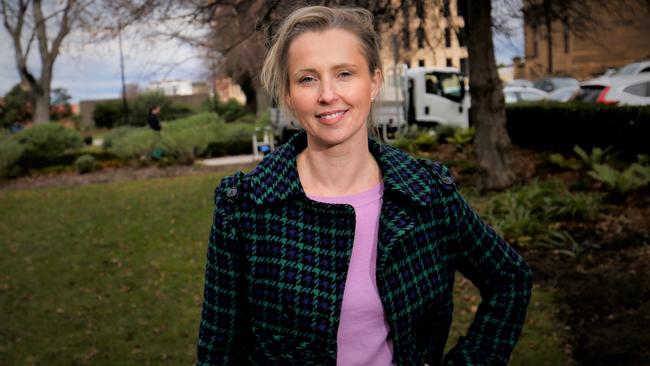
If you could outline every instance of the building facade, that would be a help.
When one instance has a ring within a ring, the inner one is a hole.
[[[587,79],[601,74],[611,68],[615,68],[650,57],[650,14],[649,7],[640,3],[634,8],[627,8],[618,14],[610,9],[604,9],[594,6],[589,7],[590,19],[572,19],[556,20],[550,23],[550,27],[531,13],[535,14],[531,7],[542,6],[542,0],[524,0],[525,63],[523,77],[533,80],[552,75],[573,77],[579,79]]]
[[[162,91],[164,95],[171,96],[183,96],[201,94],[208,94],[208,85],[204,82],[194,82],[190,80],[161,80],[150,82],[147,88],[148,90],[152,90]]]
[[[431,66],[444,67],[456,67],[468,75],[468,55],[465,40],[465,24],[462,11],[458,6],[457,0],[424,0],[409,8],[408,18],[400,14],[392,25],[381,25],[381,40],[382,46],[381,53],[384,69],[391,70],[395,65],[395,58],[398,65],[405,64],[409,67],[427,67]],[[409,22],[409,33],[405,32],[404,22]],[[394,1],[394,5],[399,5],[400,1]]]

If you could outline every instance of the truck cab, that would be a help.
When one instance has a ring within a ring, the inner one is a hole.
[[[443,67],[421,67],[407,70],[405,74],[407,79],[407,95],[406,108],[409,124],[432,126],[439,124],[451,125],[457,127],[465,128],[469,127],[469,114],[470,100],[465,88],[465,81],[458,69]]]

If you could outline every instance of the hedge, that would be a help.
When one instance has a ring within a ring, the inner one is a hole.
[[[567,152],[572,151],[574,145],[578,145],[586,149],[611,146],[625,155],[648,154],[650,149],[647,139],[650,134],[650,106],[628,106],[622,107],[598,105],[582,103],[556,103],[544,102],[542,103],[519,104],[506,107],[508,133],[513,143],[522,147]]]

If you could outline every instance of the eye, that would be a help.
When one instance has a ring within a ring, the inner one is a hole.
[[[349,71],[342,71],[337,75],[341,78],[346,79],[352,77],[353,73]]]
[[[299,77],[298,83],[301,84],[309,84],[315,82],[316,80],[314,77],[310,76],[304,76],[300,78]]]

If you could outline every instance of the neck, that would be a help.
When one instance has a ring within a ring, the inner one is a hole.
[[[343,144],[327,147],[320,147],[316,144],[310,143],[308,137],[308,146],[297,156],[297,169],[303,189],[306,194],[327,197],[349,195],[366,191],[379,184],[382,180],[381,170],[368,148],[367,138],[361,142],[353,144]]]

